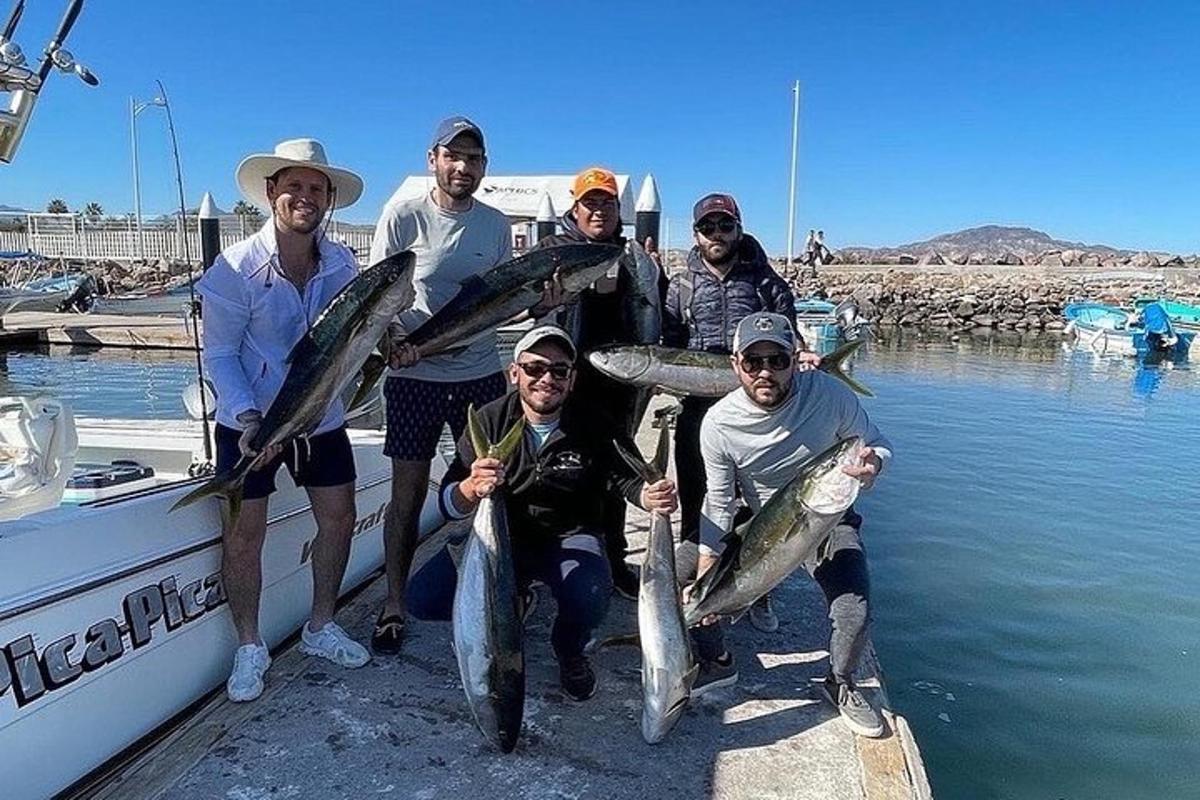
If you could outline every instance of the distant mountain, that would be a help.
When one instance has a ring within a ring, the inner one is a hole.
[[[997,225],[983,225],[937,236],[925,241],[901,245],[894,249],[898,252],[921,253],[932,251],[945,252],[954,251],[979,252],[991,252],[1004,251],[1035,254],[1045,251],[1074,249],[1100,253],[1117,254],[1131,254],[1135,251],[1125,251],[1105,245],[1087,244],[1054,239],[1045,232],[1026,227],[1013,227]]]
[[[889,264],[984,264],[1058,266],[1141,267],[1182,264],[1183,258],[1169,253],[1124,250],[1101,244],[1087,244],[1056,239],[1044,232],[1030,228],[995,225],[985,225],[937,236],[924,241],[883,248],[847,247],[834,252],[834,261],[844,263]]]

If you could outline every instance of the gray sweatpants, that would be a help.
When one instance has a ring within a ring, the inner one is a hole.
[[[803,565],[825,594],[832,628],[830,643],[830,671],[839,682],[853,685],[853,674],[866,646],[870,619],[869,608],[870,586],[866,559],[858,528],[844,523],[838,525],[818,548],[814,558]],[[725,652],[723,622],[712,625],[693,628],[692,633],[698,659],[702,661],[713,660]]]

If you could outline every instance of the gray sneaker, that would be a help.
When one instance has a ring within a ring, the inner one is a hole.
[[[736,684],[739,677],[736,665],[731,653],[728,652],[714,660],[700,663],[699,671],[690,692],[691,697],[697,697],[709,691]]]
[[[882,717],[871,705],[859,689],[844,683],[839,683],[831,676],[827,676],[817,684],[826,700],[836,707],[840,715],[852,732],[865,737],[874,738],[882,737],[886,729]]]
[[[755,602],[749,610],[749,616],[752,626],[763,633],[773,633],[779,629],[779,621],[773,609],[771,595],[768,593]]]

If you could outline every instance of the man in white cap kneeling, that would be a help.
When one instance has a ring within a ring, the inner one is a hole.
[[[336,295],[358,275],[355,258],[347,248],[326,238],[322,225],[331,210],[352,205],[362,193],[363,182],[355,173],[328,165],[323,146],[314,139],[296,139],[279,143],[272,154],[255,154],[243,159],[236,172],[240,190],[249,201],[271,214],[263,229],[221,253],[196,286],[204,301],[203,362],[217,393],[216,425],[217,472],[229,470],[243,456],[259,457],[246,481],[240,515],[224,529],[223,580],[239,641],[226,691],[232,701],[252,701],[262,693],[271,655],[259,631],[259,605],[262,588],[261,555],[266,532],[268,496],[275,491],[275,475],[285,462],[296,484],[306,489],[318,529],[311,553],[314,584],[311,618],[302,629],[301,651],[353,669],[369,662],[369,653],[332,620],[347,561],[355,518],[355,468],[341,401],[335,398],[318,427],[305,440],[255,453],[249,445],[288,373],[287,354]]]

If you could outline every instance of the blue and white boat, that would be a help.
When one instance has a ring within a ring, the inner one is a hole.
[[[1068,304],[1063,312],[1068,324],[1064,332],[1075,337],[1078,345],[1101,354],[1116,354],[1149,359],[1186,359],[1195,331],[1176,330],[1165,308],[1160,303],[1149,303],[1138,312],[1129,312],[1114,306],[1086,302]]]
[[[796,311],[798,332],[812,350],[825,352],[835,347],[842,341],[854,341],[865,335],[869,322],[860,316],[857,302],[852,297],[837,304],[821,298],[796,299],[794,306]]]

